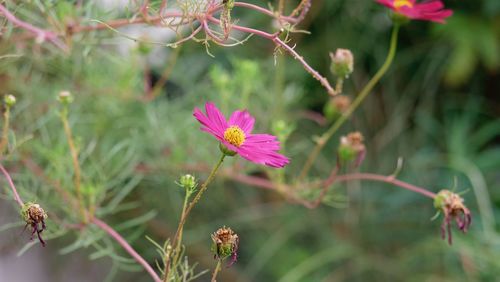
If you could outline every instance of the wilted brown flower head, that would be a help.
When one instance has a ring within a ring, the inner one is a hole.
[[[214,253],[214,259],[224,259],[231,256],[230,262],[228,263],[228,267],[235,263],[237,259],[237,253],[239,241],[238,235],[229,228],[224,226],[211,235],[213,242],[212,246],[212,250]]]
[[[459,195],[448,190],[441,190],[434,199],[434,205],[438,210],[444,214],[443,222],[441,226],[441,230],[442,238],[445,239],[448,233],[448,241],[451,246],[452,243],[451,222],[454,218],[457,226],[463,233],[466,233],[471,223],[472,219],[470,210],[464,205],[464,200]]]
[[[23,206],[21,211],[23,218],[26,223],[25,229],[28,226],[32,227],[31,240],[33,240],[35,233],[36,233],[39,240],[43,247],[45,243],[40,234],[46,229],[45,220],[47,218],[47,214],[39,204],[28,202]]]
[[[349,162],[354,160],[354,166],[356,167],[360,165],[364,158],[366,152],[366,148],[363,142],[364,138],[360,132],[356,131],[348,134],[347,136],[342,136],[340,140],[340,145],[338,151],[340,160],[345,163]]]
[[[338,109],[339,112],[343,113],[348,109],[351,104],[351,100],[348,96],[342,95],[338,95],[332,98],[332,102],[335,108]]]

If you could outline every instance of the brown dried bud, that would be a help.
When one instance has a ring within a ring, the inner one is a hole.
[[[327,118],[331,119],[336,118],[341,115],[345,113],[350,106],[351,104],[351,99],[349,96],[341,95],[337,95],[330,99],[328,103],[325,105],[324,109],[324,113]]]
[[[47,218],[47,214],[39,204],[28,202],[22,208],[21,213],[25,222],[26,222],[26,227],[29,226],[32,228],[31,239],[32,241],[35,234],[36,233],[39,240],[43,247],[45,243],[40,234],[46,229],[45,220]]]
[[[452,244],[451,221],[455,219],[458,228],[464,233],[466,233],[472,221],[471,211],[464,205],[464,200],[459,195],[448,190],[441,190],[434,199],[434,205],[436,209],[444,214],[444,218],[441,226],[441,230],[442,240],[446,239],[446,234],[448,234],[448,241],[450,245]]]
[[[338,153],[340,161],[344,163],[348,163],[354,160],[354,166],[356,167],[360,165],[364,159],[366,151],[366,147],[363,143],[364,139],[363,135],[357,131],[348,134],[347,136],[342,136],[340,140],[340,144],[339,146]]]
[[[211,236],[213,243],[211,248],[214,255],[214,259],[224,259],[231,256],[231,260],[228,264],[228,267],[235,263],[237,259],[237,252],[239,243],[239,239],[238,235],[229,228],[224,226],[223,228],[220,228],[214,233]]]

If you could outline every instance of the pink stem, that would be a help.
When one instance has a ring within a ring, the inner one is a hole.
[[[208,26],[208,24],[206,20],[203,20],[202,23],[203,28],[208,36],[215,42],[221,44],[225,43],[223,42],[225,41],[219,38],[212,32]]]
[[[13,192],[16,202],[22,207],[24,206],[24,204],[20,197],[14,184],[9,174],[5,168],[0,164],[0,169],[6,178]]]
[[[236,2],[235,1],[234,6],[238,7],[242,7],[250,9],[252,9],[259,12],[272,17],[276,17],[280,19],[280,20],[284,20],[291,23],[297,23],[298,21],[297,19],[293,17],[285,16],[278,15],[269,10],[256,5],[244,2]]]
[[[94,217],[91,221],[94,224],[106,232],[122,246],[138,263],[142,265],[154,280],[156,282],[161,282],[160,278],[150,265],[128,244],[126,240],[111,227],[104,222]]]
[[[279,32],[272,34],[259,30],[241,26],[237,25],[231,25],[231,28],[240,31],[257,35],[264,38],[272,40],[278,36]],[[220,20],[215,18],[211,15],[207,15],[207,19],[212,22],[216,24],[220,24]]]
[[[326,78],[321,75],[308,64],[295,50],[284,42],[278,37],[276,37],[272,39],[275,43],[283,48],[289,53],[297,60],[303,65],[304,69],[308,72],[315,78],[325,87],[329,94],[333,96],[337,94],[336,93]]]
[[[423,195],[432,199],[436,198],[436,194],[427,190],[424,188],[413,185],[396,179],[392,176],[386,176],[374,174],[366,173],[352,173],[354,174],[341,175],[336,177],[335,182],[343,182],[355,180],[368,180],[384,182],[389,183],[394,185]]]
[[[8,21],[15,25],[28,31],[35,34],[39,38],[43,40],[48,39],[52,43],[61,49],[66,50],[66,48],[63,43],[57,40],[58,35],[53,32],[42,29],[20,20],[16,17],[4,6],[0,3],[0,13],[4,15]]]

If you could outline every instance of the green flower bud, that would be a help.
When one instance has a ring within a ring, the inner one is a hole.
[[[15,105],[16,101],[16,100],[15,96],[14,96],[10,94],[6,95],[5,94],[4,101],[7,107],[11,107]]]
[[[64,105],[68,105],[72,103],[74,99],[74,98],[70,92],[68,91],[61,91],[58,96],[58,98],[57,98],[60,103]]]
[[[180,186],[188,190],[194,190],[197,186],[198,185],[196,180],[195,177],[189,174],[187,174],[182,176],[181,175],[179,182]]]
[[[330,57],[332,61],[331,68],[331,72],[336,76],[342,78],[347,78],[353,72],[353,68],[354,60],[353,55],[351,51],[347,49],[337,49],[335,53],[336,54],[330,53]]]

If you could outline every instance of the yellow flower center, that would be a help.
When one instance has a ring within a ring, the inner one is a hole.
[[[245,135],[242,129],[237,126],[232,126],[228,128],[227,128],[225,132],[224,133],[224,139],[231,144],[237,147],[241,146],[244,143],[245,139]]]
[[[398,9],[405,6],[409,8],[412,8],[413,6],[412,2],[411,2],[408,0],[395,0],[393,6],[394,4],[395,9]]]

